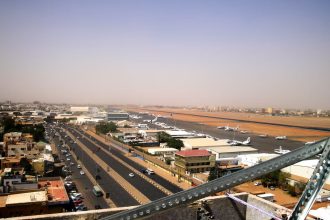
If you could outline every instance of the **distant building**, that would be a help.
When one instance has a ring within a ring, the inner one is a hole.
[[[110,121],[126,120],[130,119],[129,118],[129,114],[124,112],[109,112],[107,116],[109,122]]]
[[[85,113],[90,112],[90,107],[86,106],[73,106],[75,107],[70,107],[70,111],[74,113]]]
[[[198,173],[208,171],[213,167],[215,167],[215,155],[210,153],[206,150],[187,150],[185,151],[179,151],[175,153],[175,166],[179,174],[184,175],[182,174],[187,174]]]

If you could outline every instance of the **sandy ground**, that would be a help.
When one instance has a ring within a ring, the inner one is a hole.
[[[194,122],[201,123],[211,126],[226,126],[235,127],[239,126],[239,130],[245,130],[251,133],[262,134],[267,134],[271,136],[287,136],[288,139],[300,141],[311,141],[318,140],[330,136],[330,132],[298,128],[292,128],[283,126],[273,125],[266,125],[254,123],[236,122],[230,120],[216,119],[209,118],[200,116],[191,116],[176,114],[172,114],[171,118],[174,120],[178,120]],[[276,118],[272,120],[272,116],[260,116],[255,114],[248,119],[250,120],[256,120],[262,117],[264,122],[279,123],[283,123],[302,126],[311,126],[320,127],[328,125],[329,119],[325,118],[307,118],[309,122],[305,122],[300,119],[305,119],[302,117],[281,117],[273,116]],[[219,115],[221,113],[213,113],[192,111],[184,110],[162,109],[160,110],[149,110],[149,112],[158,115],[168,115],[161,111],[171,111],[195,114],[202,114],[206,116],[209,115],[224,117],[229,117],[229,116]],[[240,119],[244,119],[248,120],[246,114],[248,113],[233,113],[230,115],[231,118]],[[140,109],[133,109],[131,108],[126,110],[140,112],[146,110]],[[322,126],[317,124],[319,121]],[[330,128],[330,122],[329,125]]]

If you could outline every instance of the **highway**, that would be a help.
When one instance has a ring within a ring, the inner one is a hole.
[[[70,157],[71,161],[67,161],[65,156],[61,153],[61,149],[59,146],[60,142],[58,137],[54,137],[54,132],[51,132],[49,127],[46,127],[47,132],[53,137],[52,140],[54,143],[58,153],[59,159],[63,159],[64,160],[66,165],[70,168],[72,172],[71,177],[72,175],[72,180],[76,185],[78,189],[79,192],[83,194],[84,200],[84,205],[89,209],[87,210],[95,209],[96,206],[99,206],[101,208],[109,208],[109,206],[106,202],[103,197],[95,197],[95,196],[92,192],[93,183],[91,181],[86,175],[80,175],[79,172],[80,171],[77,167],[77,161],[73,158],[75,157]],[[74,162],[74,165],[70,166],[70,162]]]
[[[118,161],[101,150],[98,150],[98,147],[96,145],[85,138],[81,138],[82,134],[71,128],[69,128],[69,131],[76,136],[80,136],[79,140],[97,155],[101,159],[109,165],[111,169],[115,171],[124,178],[139,191],[152,201],[168,195],[162,191],[152,184],[147,181],[143,178],[138,175],[132,170],[122,164]],[[122,156],[120,159],[125,158],[125,162],[130,160],[124,155],[116,149],[112,148],[110,152],[112,154],[116,154],[116,156],[120,154]],[[136,164],[129,164],[136,169],[141,170],[143,167],[136,167]],[[130,173],[135,173],[135,176],[132,178],[127,175]],[[99,145],[108,151],[109,146]]]
[[[140,165],[127,157],[120,151],[116,148],[120,148],[119,146],[115,147],[113,143],[106,144],[88,135],[89,138],[102,147],[106,150],[108,150],[110,146],[111,148],[111,153],[122,160],[126,163],[138,170],[141,171],[145,168]],[[147,176],[152,179],[160,185],[167,189],[173,193],[179,192],[183,190],[182,189],[176,185],[170,182],[162,177],[158,175],[150,175],[152,176]],[[86,135],[84,131],[80,129],[72,129],[71,127],[70,131],[72,131],[76,132],[75,134],[76,135],[84,135],[86,138]],[[80,132],[78,134],[77,131],[78,131]]]
[[[78,146],[69,136],[65,138],[67,144],[71,147],[72,151],[78,156],[80,161],[86,168],[89,172],[96,175],[97,174],[102,178],[98,180],[98,183],[105,192],[109,193],[110,198],[114,202],[117,207],[139,205],[138,201],[137,201],[119,184],[104,170],[100,167],[98,165],[97,161],[95,161]],[[64,136],[67,134],[61,131],[61,135]]]
[[[251,137],[251,146],[259,150],[260,153],[274,153],[274,149],[276,149],[280,146],[287,150],[293,150],[300,147],[304,145],[304,142],[295,141],[286,139],[287,140],[275,140],[275,138],[270,136],[265,138],[260,137],[256,134],[250,133],[243,134],[239,132],[227,131],[223,129],[219,129],[215,127],[207,125],[194,122],[188,122],[179,120],[175,120],[171,118],[158,118],[157,121],[165,123],[168,125],[173,126],[190,131],[195,131],[199,133],[207,134],[220,139],[233,139],[241,141],[245,140],[249,137]],[[132,112],[134,114],[141,116],[142,118],[137,120],[133,119],[138,123],[147,123],[142,120],[148,120],[156,118],[153,116],[143,114],[139,114]],[[148,123],[148,126],[154,128],[163,129],[155,124]]]

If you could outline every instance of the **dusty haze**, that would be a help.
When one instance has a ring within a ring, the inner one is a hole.
[[[330,72],[330,1],[157,1],[11,1],[0,1],[0,100],[60,102],[117,104],[206,105],[266,106],[298,108],[317,108],[330,109]]]

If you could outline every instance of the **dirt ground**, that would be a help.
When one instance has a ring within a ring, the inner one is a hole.
[[[308,141],[320,140],[321,139],[330,136],[330,132],[298,128],[292,128],[283,126],[273,125],[268,125],[253,123],[239,122],[235,122],[230,120],[216,119],[209,118],[201,116],[192,116],[176,114],[174,113],[171,117],[172,119],[177,120],[187,121],[201,123],[211,126],[217,127],[218,126],[226,126],[235,127],[239,126],[239,130],[244,130],[250,133],[262,134],[266,134],[272,136],[287,136],[288,139],[307,142]],[[193,111],[189,110],[167,109],[163,109],[159,110],[149,110],[149,112],[158,115],[165,115],[170,116],[161,111],[169,111],[183,113],[199,114],[207,116],[209,115],[237,119],[253,120],[266,122],[277,123],[281,123],[291,125],[325,127],[327,126],[330,127],[330,119],[326,118],[318,118],[296,117],[285,117],[269,116],[251,115],[247,118],[247,113],[230,113],[223,115],[221,115],[225,113],[213,113]],[[138,112],[145,111],[141,109],[132,108],[127,110]]]

